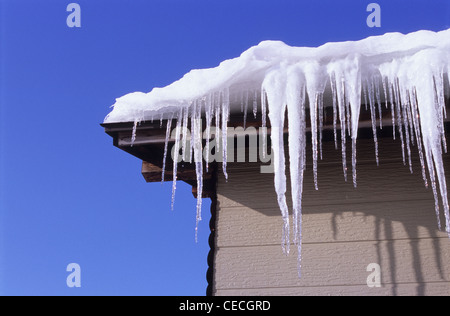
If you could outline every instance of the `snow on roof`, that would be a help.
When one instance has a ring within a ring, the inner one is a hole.
[[[352,158],[352,180],[356,188],[356,146],[361,103],[369,104],[372,113],[383,104],[391,111],[394,132],[400,136],[404,162],[408,161],[411,170],[411,146],[416,144],[422,167],[422,176],[426,186],[431,185],[435,200],[435,208],[440,229],[439,215],[442,204],[446,221],[446,230],[450,237],[450,213],[442,157],[447,148],[443,121],[446,116],[445,99],[450,79],[450,29],[441,32],[421,31],[405,35],[392,33],[353,42],[329,43],[317,48],[291,47],[279,41],[265,41],[246,51],[239,57],[222,62],[217,68],[193,70],[179,80],[164,88],[154,88],[150,93],[134,92],[117,99],[113,109],[105,119],[105,123],[134,122],[134,133],[139,122],[161,117],[168,119],[164,161],[167,155],[167,146],[172,120],[176,118],[175,152],[189,150],[186,146],[187,126],[190,118],[193,151],[198,183],[197,222],[201,219],[201,202],[203,179],[203,137],[199,118],[206,117],[206,140],[211,138],[211,128],[215,117],[215,126],[221,129],[221,146],[224,174],[226,178],[227,152],[227,123],[231,112],[244,111],[244,121],[249,105],[253,107],[253,112],[261,111],[263,128],[268,114],[271,126],[272,153],[275,189],[284,223],[282,244],[285,252],[289,252],[290,236],[290,220],[286,197],[286,161],[284,155],[284,121],[286,110],[288,115],[289,166],[293,207],[293,239],[301,254],[303,176],[306,165],[306,120],[310,121],[311,126],[314,180],[317,190],[317,165],[324,106],[332,106],[335,138],[337,143],[337,125],[341,134],[342,166],[345,179],[347,179],[347,162],[346,151],[347,133],[351,136]],[[372,115],[375,146],[377,153],[376,116]],[[175,162],[172,201],[175,195],[177,167]],[[310,110],[308,119],[305,110],[307,106]],[[326,93],[330,99],[324,101]],[[299,255],[299,274],[301,264]]]
[[[358,41],[328,43],[317,48],[303,47],[291,47],[280,41],[264,41],[242,53],[239,57],[225,61],[215,68],[192,70],[179,80],[163,88],[154,88],[150,93],[134,92],[116,99],[113,109],[104,120],[105,123],[122,122],[132,122],[136,120],[149,120],[161,114],[175,111],[182,106],[189,106],[194,101],[204,97],[212,93],[222,91],[226,88],[230,88],[230,95],[247,90],[260,89],[263,82],[268,72],[278,68],[285,68],[296,65],[311,72],[311,67],[317,67],[313,74],[316,80],[320,79],[326,81],[325,76],[330,74],[334,67],[343,66],[342,62],[353,57],[357,59],[359,70],[363,79],[371,76],[376,68],[385,68],[394,60],[415,56],[419,52],[432,50],[447,57],[450,50],[450,30],[440,32],[421,31],[405,35],[398,33],[390,33],[380,36],[371,37]]]

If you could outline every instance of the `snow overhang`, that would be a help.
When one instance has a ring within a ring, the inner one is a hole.
[[[376,36],[353,42],[328,43],[317,48],[305,47],[291,47],[279,41],[265,41],[249,49],[236,58],[225,61],[215,68],[192,70],[179,80],[163,88],[155,88],[149,93],[138,92],[130,93],[117,99],[112,110],[105,119],[103,123],[146,121],[155,120],[176,114],[180,108],[191,107],[193,103],[202,100],[206,103],[210,98],[212,103],[219,101],[226,89],[231,113],[242,113],[246,104],[250,112],[260,110],[254,102],[261,101],[261,93],[271,74],[284,73],[305,82],[308,93],[317,92],[323,94],[324,104],[332,106],[331,81],[349,81],[351,76],[358,76],[363,88],[367,90],[373,82],[382,91],[382,82],[397,75],[407,79],[412,73],[408,69],[421,66],[425,63],[435,67],[445,66],[445,69],[435,69],[448,78],[448,62],[450,51],[450,30],[440,32],[421,31],[405,35],[398,33],[389,33],[382,36]],[[380,99],[384,102],[385,93],[379,91]]]

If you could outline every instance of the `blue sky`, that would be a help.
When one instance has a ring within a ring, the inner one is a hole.
[[[263,0],[257,1],[175,0],[77,0],[0,0],[0,295],[205,295],[209,228],[209,201],[204,199],[203,218],[199,230],[199,242],[195,244],[194,235],[196,202],[188,185],[179,182],[174,212],[170,210],[171,183],[146,184],[140,173],[141,161],[112,146],[112,139],[99,126],[116,98],[130,92],[145,91],[170,84],[192,69],[214,67],[224,60],[238,56],[245,50],[263,40],[280,40],[295,46],[317,46],[330,41],[357,40],[369,36],[395,31],[406,33],[422,29],[437,31],[450,28],[450,3],[446,0],[376,1],[381,7],[382,28],[368,28],[366,7],[371,1],[319,0],[309,1]],[[66,266],[73,262],[81,265],[82,288],[73,289],[66,286]],[[66,7],[72,1],[81,6],[81,28],[68,28]]]

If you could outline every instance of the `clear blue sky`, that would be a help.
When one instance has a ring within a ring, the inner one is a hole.
[[[171,183],[146,184],[140,173],[141,161],[112,146],[112,139],[99,126],[116,98],[133,91],[149,91],[156,86],[164,86],[178,79],[191,69],[213,67],[225,59],[236,57],[248,48],[264,40],[280,40],[295,46],[317,46],[330,41],[355,40],[392,31],[409,32],[421,29],[442,30],[450,27],[450,4],[448,0],[377,1],[381,6],[382,28],[368,28],[366,6],[372,1],[356,0],[352,1],[324,0],[305,1],[181,0],[94,0],[0,0],[0,294],[7,295],[205,295],[209,228],[209,201],[205,200],[198,244],[194,239],[196,201],[192,196],[188,185],[179,182],[175,210],[170,210]],[[80,264],[82,271],[82,288],[75,289],[66,287],[66,266],[73,262]],[[66,7],[71,1],[81,5],[81,28],[68,28]]]

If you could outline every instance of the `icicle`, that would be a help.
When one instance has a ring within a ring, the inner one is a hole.
[[[318,101],[319,95],[314,91],[308,90],[309,101],[310,107],[310,116],[311,126],[312,144],[313,164],[313,168],[314,182],[315,190],[318,190],[318,169],[317,160],[318,156],[317,125],[317,121]]]
[[[414,129],[412,117],[411,112],[411,105],[410,101],[409,92],[406,86],[402,85],[399,88],[400,93],[400,97],[402,101],[402,107],[404,115],[404,119],[408,128],[409,134],[409,140],[412,146],[414,146],[415,141],[414,140]],[[409,167],[412,169],[412,166]]]
[[[435,203],[435,210],[437,221],[439,231],[441,228],[442,230],[440,219],[440,213],[439,200],[437,191],[436,178],[436,174],[432,159],[433,159],[432,149],[430,147],[429,149],[425,151],[426,160],[430,178],[431,185]]]
[[[305,103],[306,99],[305,90],[305,79],[301,69],[297,67],[289,68],[286,90],[286,97],[288,113],[289,127],[288,140],[290,145],[289,150],[290,175],[291,183],[291,192],[293,204],[293,220],[294,242],[297,246],[298,250],[298,274],[301,278],[302,230],[302,207],[303,179],[306,162],[306,126]]]
[[[439,127],[442,122],[442,115],[438,113],[440,110],[436,101],[436,96],[435,83],[433,79],[439,71],[431,69],[420,69],[413,75],[416,92],[417,103],[418,105],[422,137],[428,170],[435,200],[435,205],[436,215],[440,225],[439,214],[440,214],[435,175],[437,175],[437,179],[439,183],[439,188],[443,206],[446,223],[446,230],[450,238],[450,216],[447,192],[447,188],[442,157],[442,135]],[[425,51],[417,54],[416,58],[420,61],[428,63],[429,60],[439,60],[440,56],[434,53]],[[407,70],[412,72],[414,70]]]
[[[303,68],[306,80],[306,88],[309,100],[309,104],[311,125],[312,145],[313,167],[314,181],[315,189],[318,190],[318,155],[319,151],[318,136],[318,122],[320,113],[323,94],[326,83],[326,77],[320,65],[316,62],[311,62],[304,65]]]
[[[164,182],[165,176],[166,161],[167,157],[168,146],[171,130],[172,123],[173,117],[173,113],[170,119],[168,119],[166,129],[165,141],[164,150],[163,160],[162,175],[161,182]]]
[[[374,84],[373,79],[370,83],[367,79],[366,83],[367,87],[367,92],[369,100],[370,109],[372,126],[373,137],[375,146],[375,153],[377,167],[379,164],[378,147],[378,143],[376,127],[376,115],[375,110],[374,89]]]
[[[253,113],[255,120],[257,117],[257,100],[258,94],[257,90],[254,91],[253,100]],[[244,128],[245,130],[245,127]]]
[[[415,131],[416,138],[416,142],[418,146],[418,151],[420,160],[422,176],[426,188],[428,188],[428,180],[426,176],[426,168],[424,158],[422,143],[420,128],[418,109],[416,94],[416,93],[415,89],[413,89],[410,94],[409,98],[410,100],[413,123],[413,124]]]
[[[379,80],[378,76],[374,77],[374,79],[375,81],[376,79],[375,86],[375,94],[377,106],[378,106],[379,122],[380,129],[384,128],[383,127],[382,120],[382,104],[380,91]]]
[[[263,152],[263,159],[267,158],[266,157],[266,153],[267,143],[267,129],[266,122],[267,112],[266,114],[267,108],[266,100],[267,96],[263,87],[261,90],[261,102],[262,122],[262,132],[263,130],[262,137],[262,145],[264,149]]]
[[[189,109],[185,108],[186,109],[180,108],[180,110],[177,117],[177,121],[175,133],[175,141],[172,160],[173,160],[173,174],[172,187],[171,210],[175,209],[174,208],[175,197],[176,189],[177,173],[178,161],[180,145],[180,132],[182,124],[182,122],[184,126],[184,121],[186,117],[183,113],[187,113]],[[186,133],[185,135],[183,131],[183,143],[185,140]],[[183,152],[183,156],[184,158],[184,154]]]
[[[197,188],[197,209],[196,218],[195,237],[195,241],[198,242],[198,225],[202,218],[201,215],[202,200],[203,182],[203,163],[202,156],[203,158],[202,139],[201,114],[201,102],[195,102],[194,104],[192,117],[191,118],[191,126],[193,130],[192,134],[193,138],[192,142],[194,151],[194,160],[196,172]]]
[[[334,139],[335,147],[336,151],[338,149],[337,138],[337,94],[335,86],[335,76],[333,72],[331,75],[330,73],[330,82],[332,94],[333,110],[333,125]]]
[[[442,144],[445,153],[447,153],[447,146],[446,142],[445,131],[443,123],[446,116],[445,98],[444,91],[445,90],[444,86],[444,82],[443,74],[434,74],[433,79],[435,90],[435,105],[437,109],[438,119],[438,128],[441,134]]]
[[[366,80],[365,86],[364,83],[362,87],[363,92],[365,108],[366,112],[368,109],[368,98],[367,94],[368,90],[368,86],[367,79]]]
[[[137,118],[136,120],[135,118],[133,127],[132,132],[131,143],[130,147],[133,147],[135,140],[136,140],[137,126],[138,125],[140,121]]]
[[[393,134],[393,140],[396,140],[396,136],[395,127],[396,127],[395,120],[395,108],[393,103],[390,103],[391,111],[391,115]],[[388,108],[388,89],[387,91],[388,78],[386,77],[382,77],[383,90],[384,92],[386,108]]]
[[[244,129],[246,128],[246,124],[248,112],[249,95],[249,91],[247,89],[246,94],[246,96],[244,106]]]
[[[346,151],[346,122],[345,89],[345,80],[343,72],[340,66],[339,62],[334,62],[329,64],[327,70],[330,76],[331,80],[331,85],[334,86],[333,91],[335,92],[337,103],[338,112],[341,131],[341,144],[342,160],[343,172],[345,181],[347,181],[347,174]]]
[[[194,136],[192,135],[193,129],[193,125],[195,118],[197,105],[199,101],[200,100],[195,100],[191,102],[190,107],[192,112],[191,113],[191,125],[190,123],[191,129],[191,138],[189,150],[189,162],[192,163],[193,163],[193,159],[194,155],[193,156],[195,142],[194,142],[192,138]]]
[[[341,133],[341,143],[342,161],[344,176],[345,181],[347,181],[347,174],[346,151],[346,122],[345,118],[346,114],[345,109],[344,85],[343,78],[339,78],[339,82],[337,83],[336,87],[340,87],[337,89],[338,101],[338,105],[340,121]]]
[[[212,98],[212,94],[209,94],[206,98],[205,110],[206,122],[206,131],[205,129],[206,137],[206,153],[205,157],[206,171],[207,173],[209,170],[209,161],[210,149],[211,129],[211,124],[213,112]]]
[[[282,249],[285,254],[289,254],[289,214],[285,196],[286,190],[285,158],[284,153],[284,145],[283,134],[286,104],[285,99],[285,92],[286,82],[285,73],[279,69],[275,69],[268,73],[265,78],[262,85],[262,91],[265,91],[269,108],[269,117],[271,124],[272,154],[274,169],[274,183],[279,207],[281,211],[283,221],[282,238]]]
[[[402,101],[401,89],[398,78],[395,82],[398,103],[399,103],[400,108],[403,121],[403,124],[405,132],[405,138],[407,151],[409,168],[411,173],[413,173],[411,155],[411,150],[410,146],[411,142],[410,140],[409,123],[407,114],[406,109],[407,106],[402,103],[403,99]]]
[[[218,132],[218,131],[220,127],[221,107],[220,102],[220,93],[214,93],[214,100],[213,98],[214,103],[213,105],[215,109],[215,136],[217,141],[216,144],[216,149],[219,150],[220,148],[220,135]],[[216,97],[217,94],[217,99]]]
[[[360,55],[350,55],[345,60],[345,65],[346,71],[344,76],[345,78],[345,91],[347,100],[346,103],[349,104],[351,116],[351,120],[349,123],[349,128],[352,140],[352,174],[353,184],[356,189],[357,184],[356,161],[356,146],[358,131],[358,126],[360,113],[361,95],[362,84],[361,81],[361,74]]]
[[[359,115],[361,106],[361,73],[360,56],[357,54],[352,54],[341,60],[334,61],[328,64],[327,69],[328,74],[331,75],[332,80],[331,85],[335,87],[332,89],[336,92],[336,96],[339,112],[339,117],[341,128],[342,164],[345,181],[347,181],[347,164],[346,141],[346,129],[348,125],[348,133],[352,139],[352,172],[353,184],[356,188],[356,143],[358,132]]]
[[[319,126],[319,146],[320,160],[324,159],[323,158],[323,148],[322,144],[323,136],[324,113],[323,94],[322,92],[319,96],[318,105]]]
[[[222,156],[223,160],[222,164],[223,168],[223,172],[226,180],[228,180],[228,175],[226,170],[227,162],[227,141],[228,137],[227,134],[228,130],[227,128],[229,116],[229,109],[230,105],[229,100],[229,90],[227,87],[222,93],[223,97],[222,98]]]
[[[182,155],[183,159],[186,159],[186,151],[188,135],[188,127],[189,113],[189,109],[187,106],[184,110],[183,118],[182,135]]]
[[[395,104],[395,112],[397,116],[396,118],[400,136],[402,153],[403,164],[406,165],[405,144],[403,133],[403,129],[402,114],[400,105],[396,91],[395,84],[393,81],[397,80],[394,77],[392,82],[391,80],[390,86],[391,96],[391,103],[393,107]]]

